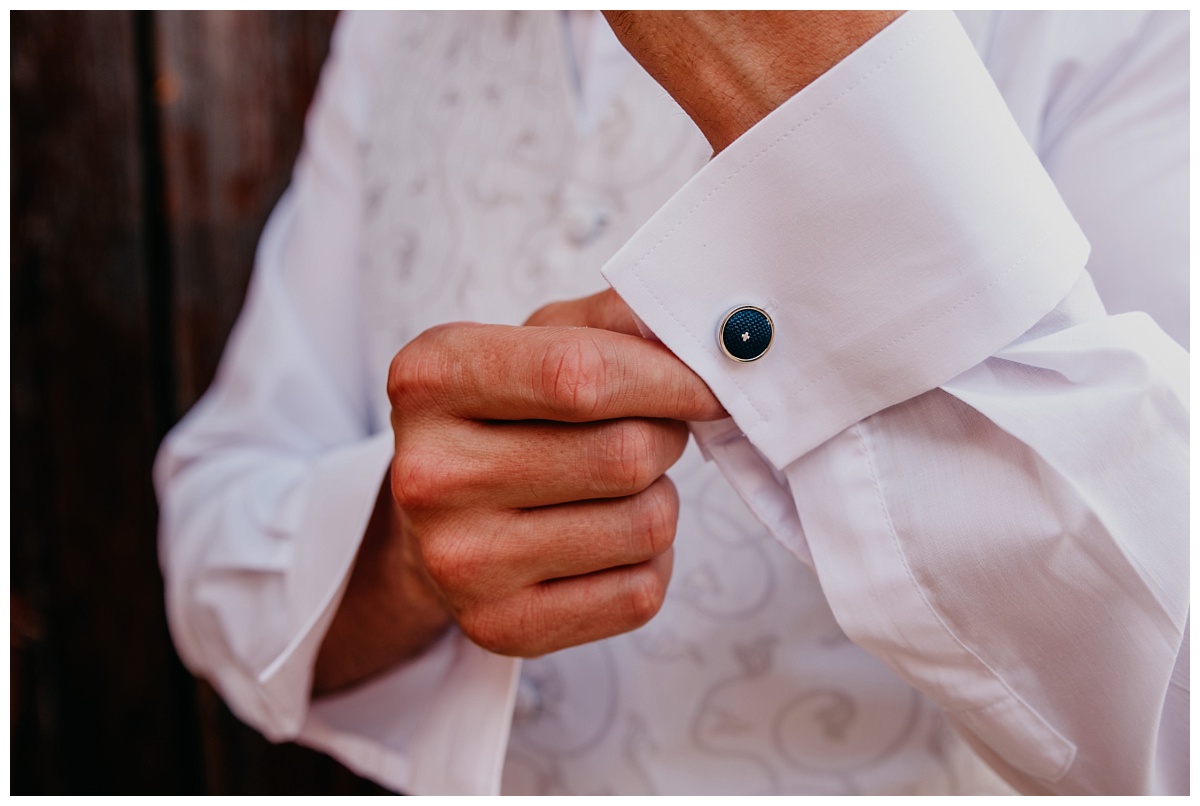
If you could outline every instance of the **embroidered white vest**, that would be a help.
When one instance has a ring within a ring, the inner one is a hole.
[[[665,605],[657,618],[636,632],[526,662],[502,786],[506,793],[951,793],[987,790],[990,777],[946,725],[937,709],[841,634],[813,574],[767,534],[712,465],[704,462],[693,444],[671,472],[682,499],[674,573]],[[591,294],[606,287],[598,269],[641,224],[706,162],[712,151],[690,120],[646,73],[630,68],[589,132],[580,127],[574,108],[563,31],[554,13],[413,13],[399,27],[374,112],[367,152],[366,309],[380,391],[390,358],[403,344],[433,324],[461,320],[518,324],[545,302]],[[387,423],[387,400],[379,395],[377,421]]]

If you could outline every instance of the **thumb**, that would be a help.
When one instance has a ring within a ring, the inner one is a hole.
[[[614,290],[610,289],[593,295],[573,300],[551,303],[539,309],[524,323],[528,326],[566,326],[595,328],[637,336],[642,335],[633,312]]]

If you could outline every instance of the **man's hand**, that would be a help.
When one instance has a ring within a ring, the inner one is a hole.
[[[396,450],[386,496],[382,494],[342,603],[319,654],[314,690],[321,692],[351,684],[423,650],[452,619],[475,643],[503,655],[532,656],[626,632],[645,623],[660,609],[670,575],[678,506],[676,491],[664,472],[680,457],[689,436],[683,421],[715,419],[726,415],[704,383],[662,345],[637,337],[633,317],[615,294],[608,292],[587,299],[543,307],[524,328],[455,323],[428,330],[395,355],[388,376]]]
[[[777,107],[863,44],[902,13],[897,11],[607,11],[603,13],[621,42],[640,64],[670,94],[699,127],[717,153]]]

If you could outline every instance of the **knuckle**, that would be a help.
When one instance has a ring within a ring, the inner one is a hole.
[[[447,377],[446,344],[453,336],[455,324],[442,324],[424,331],[398,351],[390,363],[387,380],[387,393],[393,407],[401,407],[404,402],[429,396],[445,386]]]
[[[607,360],[603,351],[593,339],[572,337],[553,340],[543,354],[541,366],[540,381],[545,402],[552,410],[560,412],[569,419],[595,420],[603,404],[603,382]]]
[[[392,496],[405,512],[443,510],[478,502],[480,491],[488,485],[487,469],[476,464],[457,441],[456,434],[447,434],[444,429],[425,428],[419,426],[397,430],[390,480]]]
[[[393,461],[390,481],[392,496],[400,507],[406,511],[417,511],[437,508],[448,496],[447,476],[444,464],[434,452],[398,446]]]
[[[686,419],[694,419],[709,420],[727,416],[722,406],[705,383],[700,378],[691,378],[684,386],[680,394],[679,410],[686,413]]]
[[[659,465],[656,447],[657,443],[652,425],[645,421],[633,420],[623,420],[612,424],[607,430],[601,454],[599,476],[602,484],[619,493],[638,493],[649,487],[659,476]]]
[[[461,610],[457,615],[457,622],[460,629],[472,642],[487,650],[501,654],[499,637],[494,626],[494,618],[488,614],[485,608],[477,607],[468,607]]]
[[[429,380],[426,368],[427,362],[422,360],[422,348],[415,339],[395,354],[389,366],[387,385],[387,394],[392,405],[396,407],[420,391]]]
[[[459,616],[458,624],[463,633],[473,642],[482,648],[495,654],[507,656],[520,656],[522,652],[522,645],[518,637],[520,632],[514,629],[511,623],[501,616],[494,607],[477,606],[465,609]]]
[[[544,588],[536,586],[520,590],[501,599],[497,598],[467,610],[459,621],[460,628],[473,642],[493,653],[506,656],[532,658],[571,645],[562,640],[561,632],[566,614],[556,607]]]
[[[672,489],[667,485],[655,485],[640,496],[641,519],[638,525],[648,557],[658,556],[672,547],[677,532],[678,512],[678,500]]]
[[[666,583],[650,566],[642,566],[632,570],[628,577],[627,592],[625,599],[626,609],[632,627],[642,626],[653,618],[661,609],[666,593]]]

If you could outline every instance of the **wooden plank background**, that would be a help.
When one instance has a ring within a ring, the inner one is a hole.
[[[234,718],[209,687],[194,680],[177,660],[167,634],[155,545],[156,511],[149,473],[160,438],[206,388],[243,299],[259,231],[288,180],[336,14],[328,12],[12,12],[11,22],[11,595],[10,790],[11,794],[191,793],[225,794],[381,792],[325,757],[297,746],[273,746]]]

